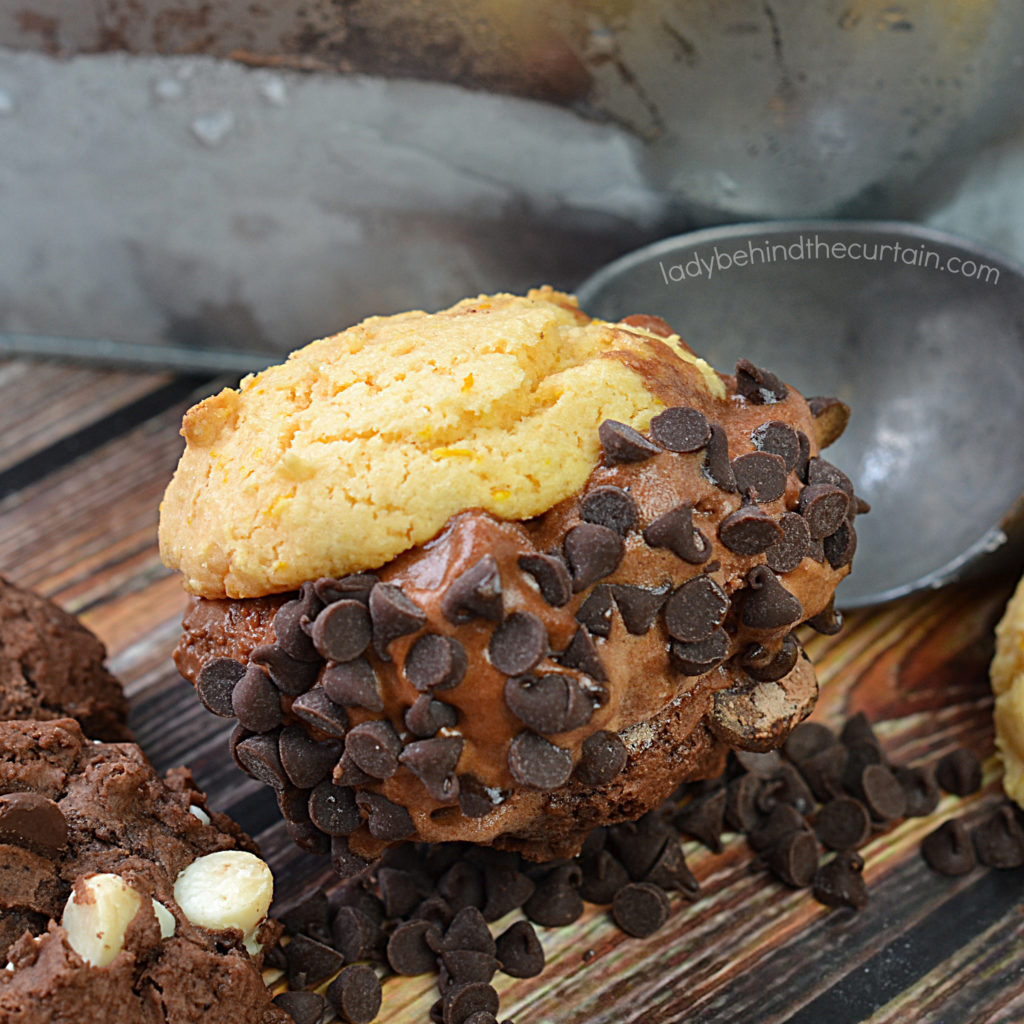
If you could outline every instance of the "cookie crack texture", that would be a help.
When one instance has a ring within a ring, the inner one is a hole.
[[[720,377],[682,346],[638,328],[590,320],[569,297],[545,287],[524,296],[479,296],[436,314],[417,312],[374,318],[294,352],[285,363],[243,380],[238,391],[226,390],[188,411],[182,429],[187,446],[161,508],[160,542],[165,563],[183,572],[187,590],[205,597],[250,597],[293,589],[307,578],[373,569],[436,535],[454,513],[477,507],[509,521],[537,516],[580,489],[600,458],[597,426],[608,418],[642,430],[665,405],[654,377],[668,375],[703,407],[725,399]]]

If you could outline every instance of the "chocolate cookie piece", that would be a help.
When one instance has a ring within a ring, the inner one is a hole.
[[[264,947],[275,942],[280,927],[266,917],[273,889],[269,868],[257,857],[252,841],[225,816],[212,813],[185,768],[159,778],[136,745],[91,743],[72,719],[0,723],[0,863],[20,870],[0,872],[0,936],[6,937],[0,955],[12,968],[0,973],[0,1021],[37,1024],[58,1020],[115,1020],[122,1024],[191,1024],[195,1022],[288,1024],[289,1018],[272,1000],[260,974]],[[226,893],[220,902],[209,897],[213,889]]]
[[[0,577],[0,720],[29,719],[46,720],[65,717],[77,718],[87,736],[108,741],[128,740],[132,737],[126,725],[127,703],[120,684],[104,665],[106,651],[99,639],[71,615],[46,598]]]

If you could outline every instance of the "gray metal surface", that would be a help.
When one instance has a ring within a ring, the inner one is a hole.
[[[967,575],[1015,565],[1024,531],[1024,274],[1006,260],[940,233],[907,225],[810,221],[710,229],[666,240],[624,257],[585,282],[578,292],[582,306],[593,315],[613,319],[636,312],[662,315],[700,353],[725,373],[743,356],[764,365],[808,395],[835,394],[850,404],[854,412],[846,434],[826,453],[849,473],[873,510],[857,521],[859,544],[854,573],[839,587],[838,602],[848,607],[878,602]],[[880,260],[833,258],[814,244],[859,243],[865,256],[875,244],[904,247],[878,251]],[[947,268],[951,256],[987,268],[968,278]],[[726,267],[726,256],[758,248],[767,253],[764,262],[748,254],[748,265]],[[922,265],[907,265],[905,253]]]

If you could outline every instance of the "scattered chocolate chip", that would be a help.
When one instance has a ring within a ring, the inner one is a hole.
[[[530,554],[520,556],[517,563],[519,568],[533,577],[545,601],[553,607],[563,607],[572,597],[572,580],[564,561],[558,556],[546,554]]]
[[[830,598],[829,602],[823,610],[805,621],[818,633],[825,635],[834,635],[839,632],[842,627],[843,621],[842,613],[834,607],[834,598]]]
[[[280,726],[283,717],[280,702],[280,692],[263,669],[256,665],[249,665],[232,690],[232,709],[240,724],[250,731],[258,733],[266,733]]]
[[[441,876],[436,885],[439,894],[444,897],[456,915],[466,908],[472,908],[474,912],[479,911],[485,901],[483,874],[476,864],[464,859],[456,859]],[[479,913],[474,913],[471,917],[462,919],[479,923]],[[462,946],[447,945],[443,948],[478,948],[467,944]],[[453,936],[461,933],[458,928]]]
[[[496,955],[496,943],[480,910],[474,906],[466,906],[458,911],[445,933],[441,950],[445,951],[464,950],[476,951],[492,956]]]
[[[619,861],[607,850],[602,850],[590,858],[581,858],[580,862],[583,869],[583,875],[579,889],[581,897],[588,902],[600,905],[608,905],[612,903],[616,892],[631,881],[629,874]]]
[[[727,797],[727,790],[722,787],[705,796],[693,800],[682,808],[674,819],[675,826],[683,833],[692,837],[705,845],[711,852],[720,853],[723,848],[721,837],[723,831]],[[753,802],[751,819],[756,825],[756,802]],[[753,799],[756,801],[756,792]]]
[[[329,836],[349,835],[357,829],[362,822],[352,788],[338,786],[330,781],[322,781],[309,793],[307,809],[309,817],[315,826]]]
[[[292,702],[291,711],[297,718],[329,736],[343,738],[348,726],[348,717],[344,707],[333,702],[321,688],[315,688],[298,697]]]
[[[814,794],[820,801],[825,802],[842,795],[844,787],[843,781],[847,765],[848,755],[846,748],[838,743],[818,751],[799,762],[799,769]]]
[[[398,757],[402,748],[401,742],[391,723],[381,720],[362,722],[350,730],[345,739],[345,752],[360,769],[376,779],[388,779],[398,770]]]
[[[748,842],[755,853],[769,850],[792,832],[806,830],[805,816],[791,804],[779,802],[775,805],[765,819],[746,834]]]
[[[975,827],[971,832],[978,860],[986,866],[998,869],[1008,869],[1017,868],[1024,864],[1024,831],[1018,821],[1013,808],[1008,804],[1003,804],[987,819]]]
[[[759,565],[751,569],[747,575],[748,588],[745,592],[742,610],[742,623],[752,629],[776,629],[799,621],[803,611],[800,601],[782,585],[778,578],[767,566]]]
[[[499,967],[499,962],[496,957],[485,953],[469,950],[455,950],[442,953],[440,957],[440,968],[439,987],[442,992],[446,992],[451,986],[458,986],[474,983],[489,983]]]
[[[921,851],[925,860],[934,871],[947,876],[957,876],[969,873],[976,865],[975,849],[967,830],[962,820],[952,819],[945,822],[921,841]]]
[[[841,742],[849,746],[865,743],[873,746],[881,753],[882,745],[865,713],[861,711],[846,720],[840,734]]]
[[[421,635],[414,643],[408,653],[404,666],[405,677],[419,691],[452,689],[464,679],[468,661],[466,650],[456,638],[432,633]]]
[[[777,750],[770,750],[765,752],[742,750],[732,750],[731,756],[742,770],[749,772],[764,781],[777,775],[782,767],[782,760]]]
[[[612,915],[619,927],[629,935],[642,938],[652,934],[664,925],[668,918],[670,910],[668,897],[658,886],[643,882],[626,885],[616,893],[612,905]]]
[[[477,818],[487,816],[494,808],[495,804],[494,800],[482,782],[469,772],[458,776],[459,786],[459,804],[462,814],[469,818]]]
[[[354,908],[370,920],[375,928],[381,926],[385,920],[386,913],[382,902],[368,889],[369,881],[365,878],[356,878],[344,882],[329,893],[329,902],[336,915],[340,912],[340,908],[345,907]],[[359,956],[347,957],[348,960],[362,959],[369,955],[368,950]],[[336,948],[341,949],[337,941],[339,937],[335,927],[334,934]]]
[[[724,518],[718,526],[718,535],[723,545],[731,551],[743,555],[755,555],[765,551],[782,540],[784,531],[777,520],[754,504],[744,504]]]
[[[821,723],[805,721],[797,725],[787,737],[783,748],[785,753],[792,761],[798,765],[823,750],[837,744],[837,740],[831,729]]]
[[[793,634],[787,634],[782,640],[778,649],[774,651],[759,644],[753,644],[744,653],[741,659],[741,663],[746,673],[753,679],[760,681],[777,681],[790,673],[798,660],[800,649]]]
[[[604,485],[592,489],[584,497],[581,503],[581,517],[584,521],[609,528],[623,537],[636,526],[638,519],[638,511],[634,500],[626,490],[612,485]]]
[[[707,443],[703,465],[703,470],[707,477],[720,489],[728,493],[734,493],[737,489],[728,450],[728,438],[725,429],[717,424],[712,424],[710,437]]]
[[[852,483],[848,476],[826,459],[819,456],[810,459],[808,464],[807,481],[809,485],[822,484],[828,484],[838,487],[852,498],[854,491]]]
[[[283,789],[287,784],[287,778],[281,764],[278,748],[278,738],[276,733],[264,733],[248,737],[234,746],[234,757],[239,766],[252,777],[276,790]]]
[[[800,453],[800,443],[795,429],[785,421],[771,420],[762,424],[751,433],[751,439],[758,450],[778,455],[783,458],[786,471],[792,471],[797,465]]]
[[[320,660],[320,656],[303,626],[314,619],[322,606],[311,583],[303,583],[299,597],[283,603],[275,614],[273,621],[276,644],[290,657],[302,662],[315,662]]]
[[[0,796],[0,843],[19,846],[49,858],[55,857],[66,847],[68,838],[67,822],[59,806],[53,801],[35,792],[15,792]]]
[[[858,910],[863,908],[868,903],[868,893],[862,874],[864,861],[858,854],[850,851],[842,851],[835,854],[832,860],[826,863],[819,868],[813,879],[813,895],[818,901],[827,906],[834,907],[848,906]]]
[[[807,485],[801,490],[797,508],[807,525],[810,538],[814,540],[822,540],[837,531],[845,520],[849,509],[850,499],[844,491],[831,484],[823,483]]]
[[[356,793],[356,803],[368,816],[367,826],[370,833],[374,838],[390,842],[405,839],[415,834],[416,830],[413,822],[406,808],[377,793],[363,790]]]
[[[611,631],[611,621],[614,604],[613,592],[610,586],[605,584],[599,584],[585,599],[576,612],[575,617],[591,634],[605,638],[609,636]]]
[[[364,964],[354,964],[343,969],[327,990],[327,1000],[345,1024],[370,1024],[378,1014],[382,1000],[382,993],[379,979],[372,968]]]
[[[632,427],[614,420],[604,420],[598,428],[599,437],[604,453],[604,462],[606,466],[643,461],[659,453],[660,449]]]
[[[608,848],[616,857],[634,881],[642,881],[656,862],[666,842],[677,841],[678,837],[671,828],[652,811],[635,822],[624,822],[611,827],[608,832],[607,839]]]
[[[525,903],[535,891],[535,883],[524,874],[512,867],[488,860],[484,867],[484,882],[485,902],[481,909],[484,919],[489,922],[496,920]]]
[[[670,641],[669,655],[671,663],[686,676],[701,676],[723,662],[729,653],[730,640],[724,629],[718,628],[708,638],[699,641],[686,643],[675,640]]]
[[[325,605],[330,604],[336,601],[351,599],[360,601],[364,606],[368,604],[370,592],[379,581],[378,577],[371,573],[355,573],[341,578],[323,577],[314,582],[313,586],[316,594]]]
[[[906,804],[905,812],[906,817],[924,817],[930,815],[936,808],[940,799],[939,789],[936,782],[934,771],[924,768],[896,767],[893,772],[904,793]]]
[[[335,912],[332,922],[332,944],[345,958],[349,963],[369,957],[378,944],[381,934],[378,922],[372,917],[355,906],[342,906]]]
[[[420,903],[412,915],[414,919],[427,921],[434,924],[440,929],[447,928],[454,916],[454,912],[446,900],[439,895],[429,897]]]
[[[769,853],[768,862],[770,870],[785,884],[794,888],[808,888],[814,880],[818,869],[818,846],[814,835],[808,831],[802,830],[790,832],[778,841]]]
[[[303,933],[321,942],[329,944],[331,940],[330,917],[330,909],[326,894],[322,888],[316,890],[290,909],[276,915],[289,934]]]
[[[308,691],[315,683],[323,664],[318,657],[316,661],[301,661],[289,656],[278,644],[257,646],[251,653],[249,659],[251,664],[262,666],[267,672],[277,688],[283,693],[296,696]]]
[[[777,376],[762,368],[755,366],[749,359],[740,359],[736,365],[736,388],[738,393],[753,404],[762,405],[770,405],[785,400],[788,395],[788,388]]]
[[[857,542],[856,532],[851,522],[846,521],[832,534],[823,540],[824,553],[832,569],[839,569],[849,564],[852,560],[856,550]]]
[[[389,938],[386,949],[387,960],[394,972],[399,975],[412,976],[433,971],[436,966],[436,955],[427,942],[427,934],[437,933],[436,926],[424,920],[410,920],[399,924]]]
[[[303,991],[288,991],[277,994],[273,1000],[274,1004],[287,1013],[292,1019],[295,1024],[322,1024],[326,1009],[326,1001],[323,996],[315,992]]]
[[[317,652],[326,660],[341,662],[348,661],[362,654],[369,645],[372,635],[370,618],[366,605],[358,600],[345,599],[337,601],[327,606],[314,620],[309,632]]]
[[[548,654],[548,636],[543,622],[530,612],[513,612],[497,627],[491,637],[488,647],[488,655],[491,662],[498,670],[508,675],[520,675],[530,671]]]
[[[301,933],[293,936],[285,951],[288,964],[288,982],[292,989],[316,988],[338,972],[344,965],[344,957],[331,947]]]
[[[559,927],[573,923],[583,914],[584,906],[578,888],[582,879],[579,867],[573,863],[553,870],[537,883],[535,891],[523,905],[523,911],[529,920],[546,927]]]
[[[309,736],[300,725],[289,725],[282,730],[279,737],[279,751],[282,767],[292,783],[302,789],[311,789],[328,776],[343,752],[343,740],[316,740]]]
[[[454,706],[435,699],[428,694],[421,694],[405,713],[404,719],[406,726],[413,735],[422,738],[434,737],[441,728],[453,728],[458,722],[458,713]]]
[[[943,756],[939,761],[936,768],[936,779],[940,787],[947,792],[960,796],[965,796],[978,792],[982,783],[982,771],[981,764],[974,752],[966,748],[959,748]]]
[[[502,586],[497,562],[493,555],[487,554],[458,576],[447,589],[441,601],[441,610],[447,620],[456,625],[462,625],[478,617],[497,622],[501,620],[503,612]]]
[[[809,550],[810,534],[806,522],[799,514],[785,511],[776,521],[783,535],[764,551],[767,566],[778,574],[792,571],[798,567]]]
[[[702,575],[688,581],[674,591],[668,598],[664,608],[665,625],[670,637],[685,643],[692,643],[707,639],[724,622],[730,606],[729,598],[721,587],[710,577]]]
[[[673,838],[668,838],[654,862],[641,881],[650,883],[667,892],[677,892],[689,900],[696,899],[700,893],[700,886],[687,865],[681,844]]]
[[[685,502],[658,517],[643,530],[644,539],[649,546],[669,549],[679,558],[691,564],[702,564],[711,556],[712,544],[704,534],[693,526],[693,506]]]
[[[494,988],[486,983],[476,982],[450,988],[443,997],[443,1024],[465,1024],[472,1016],[484,1013],[497,1014],[499,1006],[499,997]]]
[[[780,803],[789,804],[802,814],[809,814],[814,804],[813,795],[799,771],[791,764],[783,764],[774,778],[763,783],[758,795],[757,801],[759,810],[767,813]]]
[[[423,626],[426,621],[426,614],[396,586],[384,583],[377,583],[369,594],[369,611],[372,623],[373,646],[379,658],[383,661],[391,660],[387,650],[391,642],[399,637],[415,632]]]
[[[727,786],[724,814],[725,820],[734,831],[749,833],[760,823],[761,815],[758,805],[758,796],[763,782],[751,774],[744,774],[731,781]]]
[[[235,686],[245,673],[245,666],[232,658],[220,657],[207,661],[197,674],[195,687],[197,695],[201,703],[211,712],[222,717],[233,717],[232,694]]]
[[[851,850],[860,847],[870,838],[872,830],[871,817],[867,808],[857,800],[847,796],[839,796],[823,805],[818,815],[815,825],[815,830],[824,845],[834,850]]]
[[[369,661],[363,657],[348,662],[330,665],[325,669],[321,682],[323,690],[332,701],[344,707],[361,707],[374,712],[382,712],[383,704],[378,679]]]
[[[631,585],[613,584],[610,590],[628,632],[633,635],[643,635],[649,631],[670,590],[670,585],[666,584],[655,589]]]
[[[554,745],[535,733],[526,731],[518,734],[509,745],[508,762],[511,775],[521,785],[543,790],[554,789],[564,784],[570,777],[573,767],[572,757],[568,751]]]
[[[460,736],[446,736],[414,741],[406,746],[399,756],[399,762],[404,765],[418,777],[431,797],[440,802],[451,802],[458,798],[458,781],[455,775],[455,769],[464,744]]]
[[[528,978],[537,976],[542,972],[545,962],[544,951],[531,924],[526,921],[515,921],[496,939],[496,954],[504,973],[515,978]]]
[[[689,453],[697,451],[705,445],[710,437],[711,429],[705,416],[699,410],[688,407],[671,407],[652,418],[649,429],[653,440],[667,450],[680,453]]]
[[[582,523],[567,531],[563,545],[573,583],[574,593],[583,590],[615,571],[624,555],[624,543],[621,536],[609,528],[591,523]]]
[[[843,786],[855,795],[861,796],[861,781],[864,770],[870,765],[884,764],[884,757],[879,747],[867,742],[858,742],[845,745],[847,759],[843,774]]]
[[[581,749],[581,757],[575,768],[575,775],[585,785],[595,787],[608,783],[620,773],[625,766],[628,755],[624,744],[617,734],[613,732],[601,730],[584,739]]]
[[[565,651],[558,655],[558,660],[566,667],[575,668],[598,682],[605,682],[608,678],[600,659],[597,647],[588,630],[581,626],[574,635],[573,639]]]
[[[766,452],[753,452],[734,458],[731,464],[737,488],[742,494],[751,496],[758,503],[773,501],[781,497],[785,491],[787,473],[784,459],[780,456]]]

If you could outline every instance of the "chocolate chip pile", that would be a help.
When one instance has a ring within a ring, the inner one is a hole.
[[[838,736],[824,725],[807,721],[793,731],[781,752],[735,754],[720,778],[682,785],[671,798],[636,821],[593,829],[577,857],[534,864],[516,853],[460,843],[407,845],[388,849],[370,872],[342,883],[328,895],[321,890],[280,917],[292,941],[271,951],[268,963],[284,972],[290,988],[275,999],[300,1024],[320,1024],[330,1007],[347,1024],[369,1024],[381,1009],[381,977],[437,972],[440,997],[429,1013],[433,1024],[496,1024],[500,1001],[491,981],[499,971],[516,978],[536,977],[544,968],[544,953],[534,927],[566,927],[579,919],[587,903],[607,907],[618,928],[632,937],[648,937],[668,921],[672,895],[694,901],[701,888],[685,862],[682,839],[694,838],[715,854],[723,851],[723,832],[742,832],[761,866],[789,888],[808,888],[824,906],[860,909],[869,901],[859,848],[906,817],[926,817],[938,806],[941,791],[965,797],[981,788],[981,766],[974,752],[957,748],[929,766],[892,766],[864,714],[849,719]],[[938,873],[963,874],[978,864],[1007,869],[1024,864],[1024,834],[1018,813],[1006,803],[970,830],[958,818],[947,821],[922,842],[923,859]],[[522,915],[494,936],[488,925],[519,909]],[[332,979],[324,995],[312,991]]]

